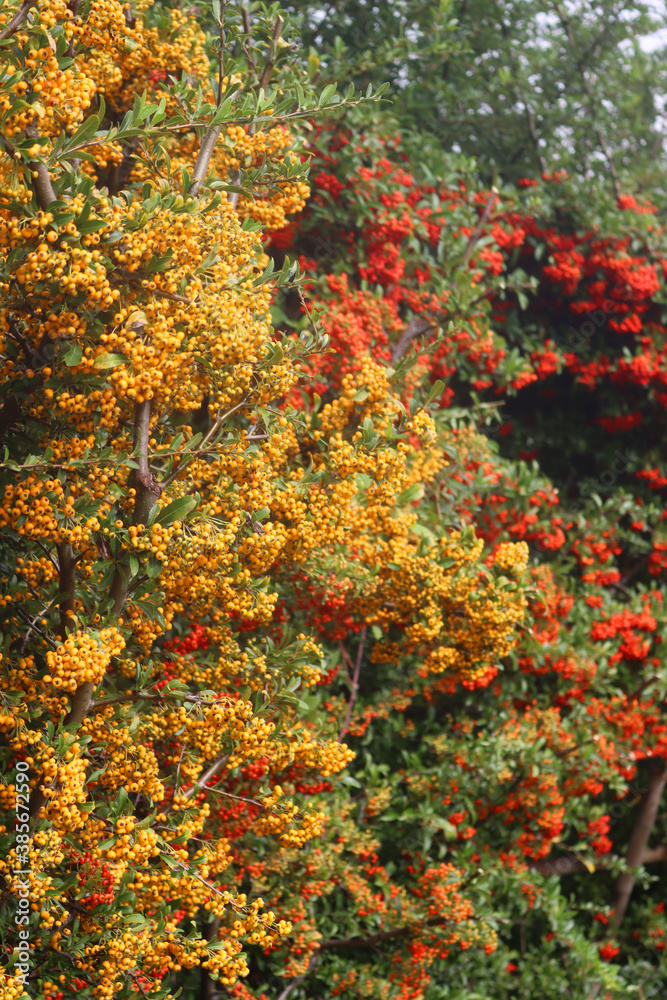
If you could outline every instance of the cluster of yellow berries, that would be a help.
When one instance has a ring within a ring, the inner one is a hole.
[[[504,571],[517,575],[523,572],[527,567],[529,556],[529,549],[527,543],[523,542],[514,543],[502,542],[495,551],[493,561],[495,566]]]
[[[284,733],[287,740],[276,745],[276,758],[280,769],[284,769],[294,763],[315,771],[324,777],[340,772],[353,760],[355,755],[346,744],[337,742],[323,742],[312,739],[304,731],[295,729],[287,729]]]
[[[113,657],[119,655],[125,646],[125,640],[115,625],[103,629],[97,634],[92,634],[79,630],[70,634],[56,650],[47,652],[46,661],[48,672],[43,678],[45,682],[73,694],[82,683],[98,684],[102,679]]]
[[[57,478],[44,479],[32,473],[15,485],[7,483],[0,504],[0,528],[9,527],[26,538],[57,544],[63,542],[85,546],[100,527],[100,518],[104,518],[112,503],[102,501],[97,507],[97,515],[79,519],[75,507],[78,495],[83,491],[79,484],[69,486]],[[51,569],[40,563],[29,562],[21,574],[27,577],[38,572],[46,581],[52,577]],[[91,493],[99,492],[106,495],[105,485],[110,479],[99,469],[99,475],[94,479],[99,490],[92,489]],[[77,450],[75,446],[67,451]],[[19,565],[24,566],[25,560]]]

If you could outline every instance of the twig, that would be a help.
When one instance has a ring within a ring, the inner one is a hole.
[[[22,25],[30,10],[35,4],[37,0],[24,0],[24,1],[7,25],[0,31],[0,40],[4,40],[16,32]]]
[[[346,716],[341,730],[338,737],[338,742],[341,743],[350,723],[353,708],[358,690],[360,669],[363,656],[366,633],[366,627],[364,627],[360,634],[360,639],[353,676],[351,680],[351,692],[347,708]],[[344,651],[341,642],[341,650]]]
[[[54,648],[57,648],[57,643],[49,636],[36,624],[38,620],[45,613],[41,611],[32,619],[20,608],[15,608],[16,612],[22,619],[28,623],[29,627],[26,633],[21,651],[22,655],[24,651],[30,631],[34,631],[39,635]]]
[[[572,854],[565,854],[555,858],[547,858],[530,862],[530,867],[544,875],[555,875],[562,876],[582,872],[590,872],[591,870],[582,859]],[[645,865],[660,862],[667,860],[667,843],[653,848],[646,848],[641,858],[640,864]],[[611,859],[611,855],[603,855],[596,860],[594,867],[596,871],[606,870],[609,866]]]
[[[409,321],[399,339],[392,350],[391,360],[393,365],[402,358],[407,351],[413,339],[426,333],[435,326],[434,324],[419,318],[415,317]]]
[[[197,458],[206,453],[205,447],[230,416],[248,405],[249,400],[245,397],[241,402],[223,414],[218,416],[209,430],[198,446],[187,453],[185,460],[180,462],[178,466],[171,474],[161,481],[161,486],[164,490],[168,485],[182,474],[189,464]]]
[[[498,191],[492,187],[492,192],[485,206],[477,226],[471,235],[463,255],[461,266],[466,267],[470,261],[475,247],[483,232],[485,226],[489,219],[498,196]]]
[[[540,150],[539,141],[536,128],[534,113],[532,107],[525,99],[522,93],[521,98],[526,114],[530,136],[534,147],[537,160],[542,174],[548,173],[548,166],[546,161]]]
[[[631,693],[627,695],[627,699],[631,702],[637,699],[644,690],[657,681],[661,679],[659,675],[653,675],[638,686]]]
[[[276,63],[278,43],[281,37],[284,21],[280,14],[278,14],[275,22],[271,41],[271,45],[259,85],[260,89],[266,93],[273,69]]]
[[[118,286],[124,283],[131,284],[139,284],[146,279],[140,274],[134,274],[122,268],[116,268],[109,274],[110,284]],[[180,302],[186,305],[193,305],[197,300],[157,287],[149,290],[151,294],[156,296],[174,301]]]
[[[209,788],[208,791],[222,796],[227,797],[263,808],[264,808],[263,803],[258,800],[252,799],[246,797],[233,794],[217,788]]]
[[[157,692],[159,693],[135,693],[128,695],[119,695],[91,702],[90,710],[97,710],[108,705],[118,703],[130,703],[136,701],[179,701],[190,702],[205,706],[217,704],[215,700],[205,700],[201,699],[196,695],[189,694],[169,693]]]
[[[313,970],[319,959],[319,955],[316,953],[312,955],[305,972],[291,981],[279,995],[278,994],[277,1000],[286,1000],[290,995],[310,974]]]
[[[209,780],[221,771],[229,759],[229,755],[226,754],[214,762],[207,770],[193,785],[188,791],[183,794],[186,801],[193,797],[197,793],[206,787]]]
[[[222,101],[224,75],[224,23],[225,3],[221,1],[220,8],[221,6],[220,20],[218,23],[219,34],[218,49],[218,92],[217,96],[216,107],[220,108]]]

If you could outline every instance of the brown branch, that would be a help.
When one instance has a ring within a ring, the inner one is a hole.
[[[45,163],[32,161],[28,166],[32,175],[33,186],[37,199],[42,210],[46,211],[51,204],[57,200],[56,195],[49,174],[48,169]],[[39,131],[33,126],[26,127],[26,135],[31,138],[39,138]]]
[[[115,268],[108,274],[111,285],[117,287],[123,284],[140,285],[146,278],[139,273],[135,274],[122,268]],[[150,290],[151,294],[155,296],[183,303],[187,305],[191,305],[195,303],[194,299],[156,287]]]
[[[349,948],[367,948],[385,941],[407,936],[418,931],[424,927],[441,925],[448,922],[448,917],[439,916],[390,930],[384,931],[365,937],[356,937],[344,939],[328,939],[320,942],[319,951],[325,950]]]
[[[276,1000],[286,1000],[295,989],[310,975],[318,961],[319,955],[315,952],[311,957],[305,972],[301,975],[292,980],[278,996]]]
[[[150,416],[150,401],[144,401],[135,405],[134,440],[134,453],[137,457],[138,467],[134,472],[134,481],[136,492],[133,520],[135,524],[145,524],[152,508],[163,489],[149,469],[148,449]],[[95,685],[91,682],[85,682],[78,686],[72,698],[70,711],[65,719],[65,724],[81,724],[90,710]],[[109,594],[112,603],[111,614],[115,617],[119,615],[125,604],[129,588],[130,576],[129,567],[117,562]],[[63,555],[59,547],[59,563],[61,567],[61,580],[63,572]],[[63,612],[61,604],[61,628],[62,630]]]
[[[29,814],[30,822],[34,823],[37,819],[42,808],[47,803],[47,797],[41,787],[40,784],[44,776],[42,771],[38,777],[37,782],[31,794],[29,804]]]
[[[193,797],[197,793],[205,788],[209,780],[221,771],[229,759],[229,755],[226,754],[214,762],[184,795],[186,801]]]
[[[164,489],[150,470],[148,447],[150,431],[150,401],[146,400],[135,405],[133,440],[133,453],[138,463],[138,468],[134,470],[133,480],[136,491],[133,518],[133,525],[146,524],[151,511]],[[119,615],[126,602],[130,584],[130,570],[126,564],[117,561],[109,595],[111,602],[111,614],[115,616]]]
[[[207,790],[217,795],[218,795],[251,804],[260,808],[264,808],[264,803],[258,800],[249,798],[242,796],[233,794],[218,788],[211,788]]]
[[[393,365],[405,355],[413,339],[426,333],[434,328],[434,324],[414,316],[408,323],[392,351],[391,360]],[[471,235],[464,251],[460,267],[465,268],[469,263],[476,245],[480,238],[489,219],[498,196],[498,193],[494,187],[486,204],[475,229]]]
[[[138,464],[138,468],[134,472],[134,482],[136,493],[133,520],[135,525],[146,524],[151,511],[163,491],[163,487],[157,480],[150,470],[148,452],[148,448],[150,432],[150,401],[146,400],[135,405],[135,411],[133,445]]]
[[[35,4],[37,0],[25,0],[9,22],[0,32],[0,40],[6,39],[19,30],[26,18],[30,10]]]
[[[191,195],[196,196],[207,175],[210,163],[214,150],[223,127],[223,122],[213,126],[209,126],[202,139],[196,160],[192,175],[192,184],[190,190]]]
[[[409,321],[399,339],[394,346],[391,357],[392,365],[401,359],[407,351],[413,339],[426,333],[430,330],[434,328],[434,324],[415,317]]]
[[[209,700],[201,699],[196,695],[184,694],[178,693],[161,692],[157,693],[142,693],[126,695],[119,695],[99,700],[91,703],[90,708],[91,711],[98,710],[110,704],[125,703],[131,703],[137,701],[176,701],[191,702],[203,706],[209,706],[218,703],[214,700]]]
[[[202,967],[200,975],[200,987],[199,1000],[214,1000],[215,996],[215,981],[210,974],[208,970]],[[216,938],[219,930],[220,922],[220,916],[215,916],[211,922],[206,925],[204,939],[209,942]]]
[[[60,623],[59,633],[62,641],[65,639],[71,627],[71,617],[74,608],[75,586],[75,573],[76,561],[71,544],[64,542],[57,544],[59,579],[59,601]]]
[[[470,237],[462,258],[462,267],[466,267],[469,263],[476,245],[483,233],[484,228],[489,220],[498,196],[497,190],[494,187],[481,215],[477,226]]]
[[[548,173],[548,168],[547,163],[540,149],[534,114],[532,107],[521,94],[521,99],[525,110],[530,136],[534,147],[537,160],[542,174]]]
[[[652,762],[647,790],[641,803],[630,838],[626,859],[628,869],[635,869],[643,863],[646,847],[657,816],[663,791],[667,777],[667,772],[664,760],[657,760]],[[612,927],[618,929],[626,912],[635,883],[636,877],[630,870],[619,875],[615,887],[614,912]]]
[[[22,655],[25,649],[29,635],[32,631],[36,632],[46,643],[50,644],[53,648],[57,648],[57,643],[35,623],[42,617],[44,612],[40,611],[32,620],[21,608],[16,608],[16,612],[29,626],[24,638],[21,650]]]
[[[268,86],[277,57],[278,44],[280,40],[284,23],[283,19],[278,13],[274,27],[271,42],[271,46],[259,84],[260,89],[266,93]]]
[[[174,471],[160,482],[163,490],[182,474],[189,464],[204,454],[208,453],[206,446],[212,440],[228,418],[248,405],[248,399],[245,398],[239,403],[223,414],[219,414],[214,422],[198,446],[188,452]],[[219,442],[215,442],[216,447]]]
[[[650,686],[662,678],[658,675],[653,675],[644,681],[634,689],[631,693],[627,695],[627,700],[630,702],[634,701]]]
[[[350,723],[353,708],[359,685],[359,677],[365,642],[366,632],[365,626],[360,633],[360,639],[353,676],[351,679],[351,692],[344,722],[338,737],[338,742],[341,743]],[[340,643],[341,651],[349,662],[349,657]]]
[[[545,876],[553,875],[562,876],[576,873],[591,872],[590,867],[579,857],[573,854],[565,854],[558,857],[551,857],[534,861],[529,866]],[[660,862],[667,860],[667,845],[661,845],[654,848],[646,848],[639,863],[643,865]],[[606,870],[610,865],[612,856],[608,854],[599,857],[596,861],[594,867],[596,871]]]

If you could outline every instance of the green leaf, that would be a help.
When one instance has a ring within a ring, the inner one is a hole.
[[[74,342],[64,357],[64,363],[69,367],[75,367],[79,365],[83,356],[82,346]]]
[[[95,360],[94,367],[99,370],[108,369],[125,364],[127,360],[123,355],[116,353],[105,353],[98,356]]]
[[[445,388],[445,383],[441,380],[437,380],[431,388],[426,399],[426,403],[428,404],[432,402],[437,398],[441,396]]]
[[[197,505],[198,500],[191,496],[184,496],[171,501],[166,507],[161,510],[154,521],[164,526],[168,526],[177,520],[183,520]]]
[[[396,500],[397,505],[401,506],[414,501],[421,499],[425,490],[421,483],[414,483],[399,494]]]
[[[162,564],[155,556],[151,555],[149,558],[146,568],[146,572],[149,579],[154,579],[159,576],[162,571]]]

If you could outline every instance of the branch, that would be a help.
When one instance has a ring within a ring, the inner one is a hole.
[[[667,778],[667,772],[664,760],[657,760],[652,763],[647,791],[642,801],[631,835],[626,858],[628,869],[635,869],[642,864],[649,838],[658,813],[662,794]],[[619,875],[615,887],[614,914],[612,923],[613,929],[618,929],[626,912],[636,879],[635,875],[628,871]]]
[[[462,267],[466,267],[470,261],[475,247],[483,232],[485,226],[489,219],[498,196],[497,190],[492,187],[492,192],[485,206],[477,226],[470,237],[462,259]]]
[[[548,173],[548,166],[546,161],[540,150],[539,141],[535,121],[534,113],[530,104],[524,98],[521,94],[521,98],[526,114],[530,136],[534,147],[537,160],[542,174]]]
[[[206,447],[223,425],[226,420],[236,412],[248,405],[249,401],[246,396],[240,402],[225,413],[218,416],[205,436],[196,448],[190,450],[174,471],[161,482],[161,486],[163,490],[173,481],[180,477],[189,464],[204,454],[208,454]]]
[[[338,737],[338,742],[341,743],[349,725],[354,704],[358,690],[360,669],[363,655],[366,633],[366,627],[364,627],[360,634],[360,639],[354,671],[354,674],[351,680],[351,692],[346,715],[343,725]],[[349,658],[343,648],[341,642],[341,651],[348,661]]]
[[[218,23],[219,36],[218,45],[218,91],[216,105],[219,108],[222,102],[224,74],[224,22],[225,4],[223,1],[220,5],[221,10],[220,15],[220,20]]]
[[[192,185],[190,191],[191,195],[196,196],[203,182],[205,181],[212,156],[223,127],[223,122],[213,126],[209,126],[201,142],[192,175]]]
[[[59,588],[60,634],[61,640],[65,639],[71,626],[71,614],[74,608],[75,582],[75,570],[76,562],[71,544],[62,542],[57,545],[59,577]]]
[[[138,462],[138,467],[134,472],[134,482],[136,493],[133,520],[135,525],[146,524],[151,511],[163,491],[163,487],[151,472],[149,467],[148,448],[150,429],[150,401],[146,400],[135,405],[134,433],[133,440],[134,451]]]
[[[630,693],[627,696],[627,700],[630,702],[637,700],[642,692],[657,681],[662,679],[659,675],[654,675],[645,680]]]
[[[406,936],[419,931],[422,927],[443,925],[448,922],[448,918],[441,916],[436,916],[423,921],[403,926],[392,930],[382,931],[367,937],[355,937],[344,939],[330,939],[320,942],[319,947],[320,951],[324,950],[350,948],[366,948],[385,941]]]
[[[201,699],[196,695],[180,693],[159,692],[159,693],[142,693],[126,695],[119,695],[99,700],[91,703],[90,708],[91,711],[98,710],[103,707],[111,704],[120,703],[129,703],[137,701],[174,701],[191,702],[203,706],[210,706],[218,703],[214,700],[209,700]]]
[[[150,471],[148,457],[148,449],[150,414],[150,400],[135,404],[134,437],[133,441],[138,467],[134,472],[134,479],[136,494],[133,520],[135,524],[145,524],[151,510],[162,491],[162,487]],[[90,709],[95,685],[91,682],[84,682],[76,690],[72,698],[70,711],[65,719],[65,725],[82,723]],[[111,614],[115,617],[120,614],[127,598],[130,577],[129,568],[117,562],[110,590],[110,596],[112,603]],[[62,582],[65,563],[59,546],[59,562]],[[63,628],[63,606],[61,602],[61,632]],[[73,596],[73,583],[70,589]]]
[[[407,351],[413,339],[426,333],[433,328],[433,324],[421,319],[415,317],[409,321],[399,339],[392,350],[391,360],[393,365],[402,358]]]
[[[35,623],[42,617],[44,612],[40,611],[32,620],[21,608],[16,608],[17,613],[29,626],[25,635],[21,653],[23,654],[29,636],[31,631],[35,631],[46,643],[50,644],[53,648],[57,648],[57,643]]]
[[[207,969],[202,967],[200,975],[200,989],[199,1000],[215,1000],[215,982]],[[210,943],[213,939],[217,937],[220,925],[220,917],[216,915],[210,923],[206,925],[204,939]]]
[[[278,995],[277,1000],[286,1000],[290,995],[309,975],[313,970],[320,956],[316,953],[312,955],[305,972],[291,981],[282,992]]]
[[[280,40],[284,23],[283,19],[278,13],[274,26],[269,53],[265,65],[259,84],[260,90],[266,92],[276,61],[278,44]]]
[[[124,269],[116,267],[113,271],[109,272],[109,279],[111,284],[117,287],[125,283],[126,284],[140,286],[142,281],[147,280],[139,273],[135,274]],[[195,303],[194,299],[156,287],[151,290],[151,294],[155,296],[183,303],[187,305],[191,305]]]
[[[207,770],[193,785],[184,795],[186,801],[193,797],[197,793],[203,789],[211,778],[221,771],[228,760],[228,755],[224,755],[213,763]]]
[[[51,204],[57,200],[56,195],[49,174],[46,164],[41,162],[30,162],[29,167],[32,174],[33,187],[42,211],[46,211]],[[32,138],[39,138],[39,131],[33,126],[26,127],[26,135]]]
[[[0,32],[0,41],[9,37],[19,29],[25,20],[30,10],[35,4],[37,0],[25,0],[9,22]]]
[[[590,872],[591,870],[580,857],[570,854],[565,854],[561,856],[537,860],[531,863],[531,868],[546,876],[553,875],[563,876],[577,873]],[[639,864],[644,865],[667,860],[667,844],[645,849]],[[595,871],[607,870],[611,861],[611,854],[601,856],[595,864]]]

